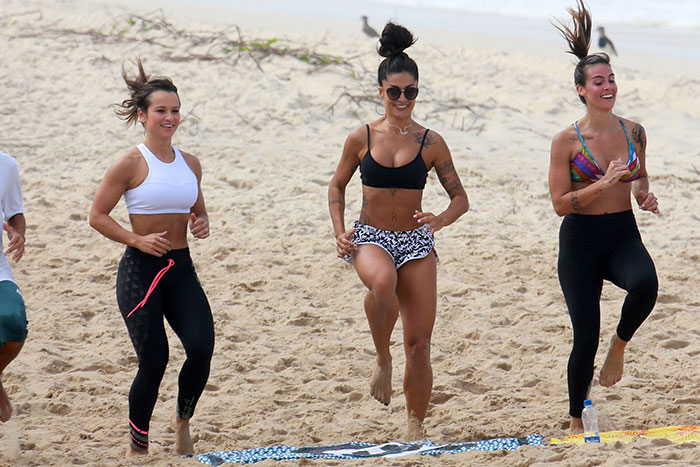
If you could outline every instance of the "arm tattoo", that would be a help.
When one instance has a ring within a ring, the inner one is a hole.
[[[425,142],[423,143],[423,136],[424,132],[416,132],[412,135],[414,136],[414,141],[419,144],[423,144],[424,146],[431,146],[435,144],[436,144],[436,142],[432,135],[429,133],[425,138]]]
[[[638,124],[632,129],[632,138],[635,143],[637,143],[642,150],[645,150],[646,146],[646,138],[643,127]]]
[[[439,180],[450,197],[452,197],[455,192],[463,189],[462,185],[451,160],[435,167]]]
[[[579,201],[575,192],[571,192],[571,201],[574,212],[579,210],[583,208],[582,207]]]
[[[337,204],[338,205],[343,209],[345,208],[345,204],[344,200],[329,200],[328,205],[329,203],[329,207],[330,207]]]

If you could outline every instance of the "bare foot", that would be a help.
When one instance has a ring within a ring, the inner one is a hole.
[[[392,390],[391,386],[392,370],[391,360],[387,366],[380,366],[378,361],[376,361],[370,383],[370,394],[377,400],[387,406],[389,405],[391,398]]]
[[[599,381],[601,386],[608,387],[612,386],[621,380],[623,374],[624,360],[624,351],[627,343],[621,339],[615,334],[611,340],[609,350],[604,364],[601,370]]]
[[[171,418],[171,426],[175,433],[176,438],[175,443],[175,450],[179,455],[193,454],[194,450],[192,441],[190,436],[189,425],[189,420],[183,419],[174,414]]]
[[[7,422],[11,418],[13,409],[8,396],[0,380],[0,421]]]
[[[570,433],[571,435],[575,435],[583,433],[584,431],[582,419],[583,418],[571,417],[570,428]]]
[[[132,447],[134,446],[129,445],[127,449],[126,456],[128,458],[144,456],[148,454],[148,449],[139,449]]]
[[[413,412],[408,415],[407,440],[410,441],[417,441],[425,439],[425,434],[423,424],[423,422],[416,417]]]

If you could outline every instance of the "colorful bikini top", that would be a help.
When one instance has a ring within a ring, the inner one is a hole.
[[[426,129],[422,139],[421,146],[415,158],[409,163],[399,167],[388,167],[381,165],[374,160],[370,152],[370,128],[367,124],[367,151],[360,163],[361,180],[363,185],[376,188],[385,188],[424,189],[426,183],[428,170],[426,168],[422,155],[422,151],[429,129]]]
[[[590,151],[587,147],[576,122],[574,124],[579,138],[583,146],[570,163],[571,179],[580,182],[593,182],[602,178],[605,173],[595,159]],[[634,147],[630,141],[626,127],[620,118],[620,123],[625,133],[628,145],[628,157],[627,166],[630,171],[630,173],[620,177],[620,181],[629,183],[639,178],[640,163]]]

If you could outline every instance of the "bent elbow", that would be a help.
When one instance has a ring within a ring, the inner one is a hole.
[[[568,209],[564,206],[559,205],[555,203],[553,203],[553,207],[556,214],[560,217],[570,213],[570,209]]]
[[[99,219],[99,214],[97,214],[91,211],[89,214],[88,219],[88,223],[90,227],[98,231],[99,231],[99,228],[98,228],[100,224]]]

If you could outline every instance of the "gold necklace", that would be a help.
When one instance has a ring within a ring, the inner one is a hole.
[[[385,115],[385,120],[388,125],[397,129],[402,136],[406,136],[409,132],[408,129],[413,126],[413,123],[411,123],[403,128],[403,129],[400,127],[389,122],[388,118]]]

